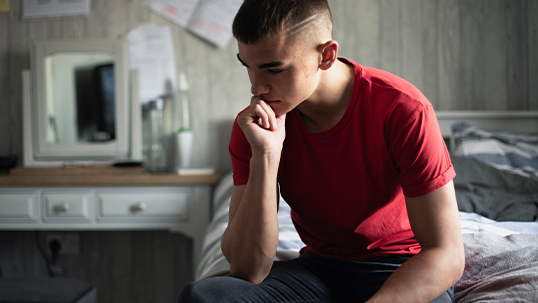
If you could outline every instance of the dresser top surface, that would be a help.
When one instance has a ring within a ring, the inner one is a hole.
[[[66,167],[44,168],[15,168],[11,170],[9,175],[0,175],[0,187],[33,186],[149,186],[172,185],[213,185],[217,183],[223,175],[222,171],[211,174],[195,175],[180,175],[173,173],[151,173],[142,167],[133,167],[123,168],[107,166],[102,167]]]

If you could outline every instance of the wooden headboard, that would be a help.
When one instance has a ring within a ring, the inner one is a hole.
[[[538,111],[436,111],[437,117],[442,134],[450,151],[452,145],[450,142],[452,136],[451,131],[451,125],[457,121],[462,121],[479,128],[497,130],[506,130],[524,132],[531,132],[538,133]]]
[[[451,136],[451,125],[457,121],[464,121],[471,125],[481,128],[501,130],[519,131],[524,132],[538,132],[538,111],[436,111],[437,118],[439,123],[442,135],[446,138]]]

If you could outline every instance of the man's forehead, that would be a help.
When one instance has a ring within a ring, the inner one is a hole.
[[[293,52],[298,50],[297,46],[291,43],[287,43],[286,39],[274,37],[271,37],[253,44],[244,44],[238,41],[238,46],[239,52],[237,56],[242,63],[249,66],[252,65],[257,65],[267,64],[271,62],[281,62],[288,58],[293,56]]]

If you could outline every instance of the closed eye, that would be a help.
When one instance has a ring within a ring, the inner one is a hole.
[[[268,69],[269,72],[273,74],[277,74],[283,72],[283,70],[279,69],[280,70]]]

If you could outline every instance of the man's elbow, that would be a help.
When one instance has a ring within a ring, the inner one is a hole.
[[[235,265],[230,264],[230,272],[233,277],[239,278],[244,280],[255,284],[259,284],[264,281],[270,272],[271,266],[250,265],[243,262],[238,263],[240,264],[233,264]]]
[[[454,283],[456,283],[463,275],[465,267],[465,255],[463,246],[462,244],[462,248],[458,247],[453,249],[449,260],[451,260],[452,270],[454,279]]]
[[[221,241],[221,248],[224,256],[230,265],[230,274],[234,277],[239,278],[252,283],[259,284],[268,276],[273,264],[275,258],[278,239],[275,241],[273,247],[268,248],[261,245],[246,245],[248,244],[252,244],[252,241],[247,241],[243,238],[238,242],[231,241],[226,230]]]

